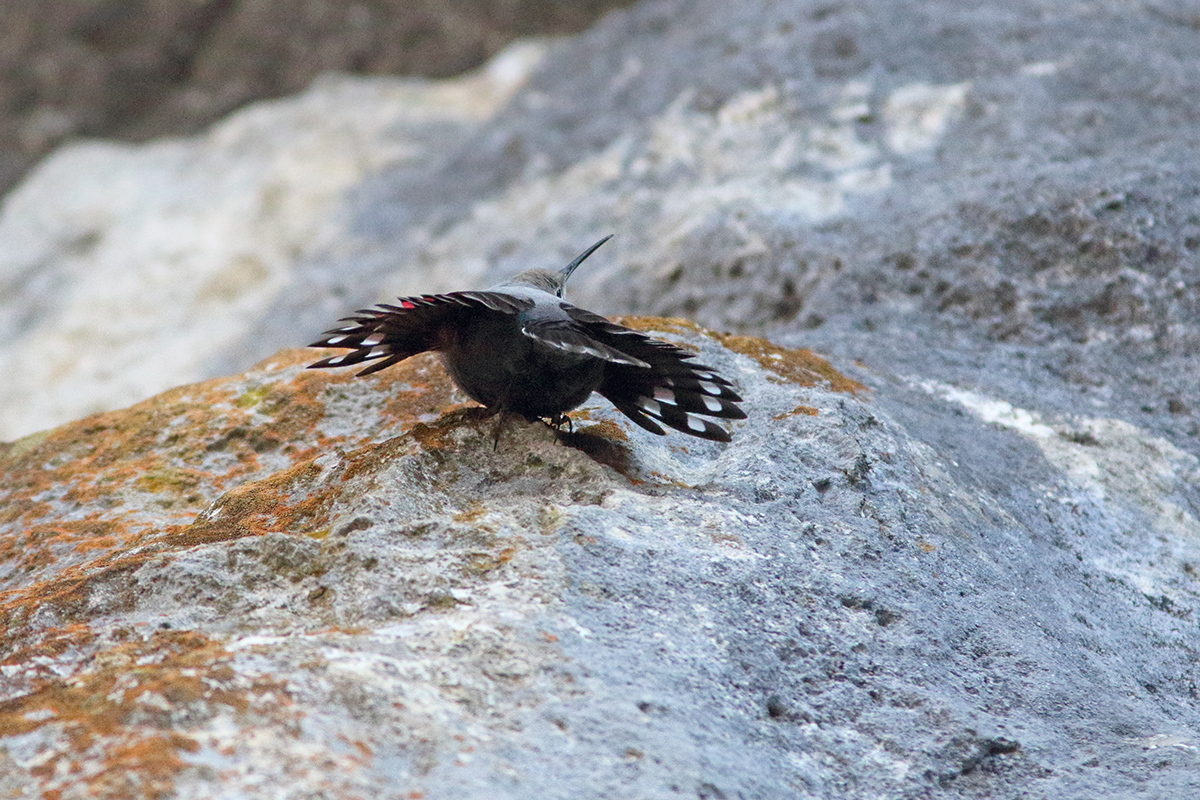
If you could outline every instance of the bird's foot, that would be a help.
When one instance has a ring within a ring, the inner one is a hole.
[[[508,417],[508,413],[504,410],[499,408],[494,410],[489,409],[496,418],[493,430],[493,452],[498,451],[499,442],[505,427],[507,427]]]

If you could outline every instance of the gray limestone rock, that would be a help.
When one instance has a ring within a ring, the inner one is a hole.
[[[0,791],[56,788],[40,775],[100,742],[129,742],[117,764],[184,797],[255,796],[267,785],[282,796],[635,798],[1048,798],[1189,797],[1199,794],[1200,376],[1200,171],[1196,166],[1200,87],[1196,14],[1184,3],[781,3],[654,0],[608,16],[584,35],[552,44],[477,104],[461,94],[452,114],[380,127],[373,156],[302,215],[274,261],[270,291],[230,289],[225,339],[197,335],[166,360],[161,334],[180,319],[165,299],[122,325],[143,326],[116,362],[86,321],[120,306],[59,302],[88,276],[155,273],[146,232],[117,248],[111,223],[54,227],[6,266],[4,373],[22,387],[3,396],[11,437],[50,421],[22,410],[48,404],[24,365],[39,344],[146,379],[122,395],[103,380],[73,389],[55,420],[270,357],[255,370],[7,446],[3,456],[10,509],[0,522],[5,628]],[[564,448],[539,426],[517,429],[498,455],[427,361],[359,383],[300,377],[301,357],[270,354],[311,338],[340,313],[400,294],[484,287],[525,267],[555,267],[605,233],[618,234],[572,281],[570,301],[599,312],[669,314],[817,350],[870,391],[851,392],[838,373],[759,340],[672,332],[737,383],[750,416],[727,446],[644,435],[595,404],[587,439]],[[244,276],[224,242],[259,241],[218,180],[204,199],[237,236],[176,202],[190,239],[215,248],[206,270]],[[35,178],[6,201],[0,227],[5,242],[50,215]],[[110,697],[126,727],[98,733],[71,715],[87,697]],[[400,88],[431,114],[459,83]],[[128,198],[147,221],[164,213],[132,170]],[[179,763],[134,759],[152,732]],[[235,163],[239,147],[217,128],[206,144]],[[285,105],[252,109],[268,133]],[[62,356],[44,380],[78,369]],[[91,466],[119,471],[97,484]]]

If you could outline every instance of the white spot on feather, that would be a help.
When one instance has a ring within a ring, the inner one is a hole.
[[[672,390],[660,387],[656,387],[654,391],[654,399],[659,401],[677,405],[677,402],[675,394]]]
[[[661,416],[662,412],[661,406],[657,401],[647,398],[639,398],[637,403],[638,407],[652,415]]]

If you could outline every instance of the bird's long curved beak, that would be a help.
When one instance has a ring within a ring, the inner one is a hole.
[[[591,246],[560,271],[562,278],[562,283],[565,285],[566,280],[577,267],[596,250],[614,235],[610,235],[603,238]]]

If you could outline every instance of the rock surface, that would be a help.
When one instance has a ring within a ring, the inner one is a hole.
[[[44,198],[100,196],[74,168],[41,185],[54,160],[5,204],[0,240],[30,237],[0,274],[21,276],[19,302],[5,302],[6,378],[21,380],[70,325],[93,365],[113,358],[89,326],[142,325],[122,346],[119,376],[143,376],[135,397],[183,380],[250,370],[16,441],[4,451],[0,532],[3,627],[0,793],[236,795],[561,798],[1188,797],[1199,793],[1200,404],[1200,172],[1195,163],[1200,82],[1195,13],[1186,3],[782,3],[654,2],[608,16],[588,33],[451,85],[325,83],[305,98],[259,109],[260,155],[245,156],[235,137],[151,145],[212,154],[155,176],[204,189],[160,205],[142,168],[112,186],[113,222],[63,224]],[[394,294],[483,286],[524,266],[555,266],[609,231],[619,236],[573,277],[569,299],[597,311],[687,315],[715,327],[767,334],[776,345],[653,321],[739,382],[751,414],[728,447],[646,435],[594,406],[567,447],[535,424],[490,451],[490,432],[423,359],[363,381],[299,371],[302,355],[275,350],[307,340],[347,310]],[[182,309],[210,319],[187,281],[151,252],[164,209],[181,209],[176,235],[199,273],[231,275],[223,321],[162,356]],[[306,130],[327,131],[349,105],[361,121],[359,168],[332,182],[312,166],[345,158],[332,134],[291,162],[294,179],[273,195],[262,155]],[[114,285],[120,269],[181,284],[125,321],[82,291],[66,316],[53,310],[86,278]],[[261,242],[250,208],[294,209],[265,217],[292,234],[270,259],[271,289],[249,288],[235,254]],[[50,404],[33,379],[3,400],[6,414]],[[356,92],[409,93],[376,118]],[[322,91],[352,99],[282,125]],[[102,380],[70,391],[84,402],[121,402]],[[256,167],[235,192],[224,189],[230,164]],[[149,220],[120,245],[110,234],[126,218]],[[824,351],[838,372],[779,344]],[[482,85],[478,101],[435,99]],[[80,368],[61,356],[54,380]]]
[[[817,426],[869,419],[858,385],[807,352],[782,350],[756,338],[715,336],[678,321],[644,319],[639,325],[694,349],[753,398],[762,431],[739,430],[737,450],[681,436],[659,439],[633,426],[602,401],[584,408],[564,444],[543,424],[511,426],[493,451],[492,422],[463,402],[434,358],[417,357],[372,379],[303,370],[312,352],[287,350],[245,374],[180,388],[123,411],[105,413],[5,446],[0,565],[1,788],[7,796],[251,795],[266,782],[297,792],[314,786],[337,798],[369,790],[381,796],[576,796],[584,780],[601,791],[657,797],[674,784],[701,786],[729,781],[718,764],[740,764],[735,786],[781,756],[772,746],[744,761],[719,727],[702,734],[695,753],[677,749],[714,714],[735,714],[738,727],[776,734],[755,676],[742,677],[724,652],[767,634],[760,645],[790,662],[802,637],[777,614],[727,627],[754,581],[772,574],[770,547],[818,555],[813,545],[776,539],[797,491],[815,508],[857,505],[868,467],[845,436],[803,445],[826,466],[820,487],[785,488],[771,452],[802,444]],[[780,790],[803,775],[790,769],[762,785]],[[695,680],[713,670],[737,678],[733,685]],[[860,612],[833,607],[856,626]]]

